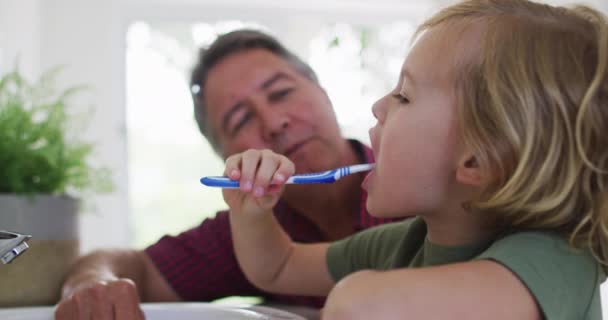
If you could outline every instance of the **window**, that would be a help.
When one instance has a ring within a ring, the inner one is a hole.
[[[222,174],[223,163],[198,131],[192,115],[192,105],[188,87],[188,76],[197,48],[211,43],[217,35],[241,27],[252,27],[272,33],[283,28],[250,21],[227,20],[211,23],[156,23],[136,22],[129,26],[127,37],[127,111],[129,162],[130,200],[136,247],[143,247],[153,243],[164,234],[176,234],[198,224],[206,217],[213,216],[217,210],[226,208],[220,190],[202,187],[198,181],[201,176]],[[314,68],[333,102],[344,135],[368,142],[368,130],[374,122],[370,108],[374,101],[385,94],[394,86],[413,31],[413,22],[394,22],[372,27],[343,23],[326,23],[313,30],[293,28],[289,31],[290,37],[275,35],[304,59]]]

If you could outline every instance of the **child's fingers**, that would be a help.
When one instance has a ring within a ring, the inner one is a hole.
[[[261,151],[251,149],[246,151],[242,155],[241,166],[240,189],[243,191],[248,192],[252,190],[253,186],[253,182],[255,178],[258,165],[260,161],[261,157]]]
[[[292,161],[290,161],[287,157],[280,155],[279,158],[279,163],[275,173],[274,174],[270,183],[276,185],[281,185],[285,183],[288,178],[292,176],[295,172],[295,167]]]
[[[224,176],[226,176],[233,180],[239,179],[241,175],[240,166],[241,166],[242,154],[236,154],[227,158],[225,162]]]
[[[274,195],[279,193],[282,191],[283,185],[273,184],[271,184],[267,189],[265,195]]]
[[[279,156],[271,151],[267,150],[263,150],[261,153],[261,158],[256,175],[254,182],[254,195],[259,197],[264,195],[280,163]]]

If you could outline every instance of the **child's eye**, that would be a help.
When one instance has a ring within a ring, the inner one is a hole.
[[[399,101],[401,103],[409,103],[409,99],[403,95],[399,93],[398,94],[394,94],[393,97]]]

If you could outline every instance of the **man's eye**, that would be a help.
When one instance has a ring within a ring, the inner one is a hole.
[[[277,102],[281,100],[290,94],[294,89],[292,88],[286,88],[284,89],[278,90],[271,92],[268,96],[268,100],[271,102]]]
[[[232,135],[234,135],[243,127],[244,127],[251,118],[252,116],[251,112],[244,112],[242,116],[235,121],[235,125],[233,125],[231,130],[230,131]]]

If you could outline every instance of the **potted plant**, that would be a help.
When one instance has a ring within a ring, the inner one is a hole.
[[[93,146],[76,139],[76,126],[82,124],[75,113],[68,106],[71,97],[84,88],[75,87],[59,90],[54,87],[59,69],[54,69],[44,74],[37,83],[31,84],[16,70],[0,77],[0,229],[33,235],[29,243],[30,249],[11,264],[0,266],[0,307],[55,304],[60,297],[60,288],[70,264],[79,252],[77,213],[82,195],[91,192],[104,192],[112,189],[108,169],[91,167],[87,161]]]

